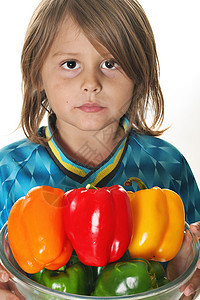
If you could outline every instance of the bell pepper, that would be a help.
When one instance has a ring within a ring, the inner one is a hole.
[[[105,266],[102,272],[98,278],[96,284],[94,291],[92,294],[94,296],[106,297],[113,296],[122,296],[135,294],[147,291],[158,287],[156,278],[155,273],[151,272],[151,265],[147,260],[138,258],[138,259],[129,260],[129,261],[113,263]]]
[[[70,258],[72,253],[72,246],[65,233],[62,215],[63,209],[63,199],[64,191],[47,186],[42,186],[31,189],[26,196],[17,200],[11,209],[8,220],[8,237],[11,250],[15,259],[21,268],[26,272],[31,274],[38,272],[44,268],[55,270],[66,264]]]
[[[153,274],[154,272],[157,280],[158,286],[159,287],[160,287],[170,282],[170,281],[165,275],[165,271],[162,265],[157,261],[149,261],[149,262],[151,266],[151,271]]]
[[[89,271],[86,266],[81,263],[77,263],[67,268],[66,271],[55,271],[47,270],[47,269],[42,272],[41,279],[41,283],[46,286],[55,290],[64,292],[68,293],[84,295],[90,295],[91,289],[91,280],[93,284],[92,278],[93,274],[91,269],[89,273]]]
[[[173,191],[168,189],[162,189],[158,187],[154,187],[150,189],[147,188],[142,181],[137,178],[133,177],[125,181],[125,186],[130,186],[134,180],[142,190],[135,192],[128,191],[132,212],[132,221],[133,223],[132,238],[128,248],[130,253],[131,257],[142,257],[147,259],[151,259],[159,261],[168,261],[174,258],[181,247],[184,235],[185,220],[185,216],[183,203],[179,195]]]
[[[70,260],[64,268],[55,271],[44,269],[37,273],[31,275],[31,279],[43,285],[58,291],[75,294],[86,295],[90,295],[90,294],[94,287],[94,275],[92,267],[84,265],[78,260],[77,256],[72,255]]]
[[[99,276],[102,272],[105,266],[99,267],[92,266],[92,268],[94,276],[94,281],[96,281]],[[131,257],[128,250],[127,250],[124,254],[119,260],[115,261],[115,263],[117,262],[126,261],[131,259]]]
[[[45,269],[44,267],[43,269],[36,273],[30,274],[29,275],[30,278],[34,281],[40,284],[42,284],[42,279],[41,278],[42,274]]]
[[[85,188],[83,187],[66,192],[64,196],[64,220],[66,233],[71,242],[80,261],[87,265],[100,267],[117,260],[121,258],[126,251],[130,242],[132,231],[131,211],[129,198],[127,193],[123,187],[116,185],[109,187],[97,188],[89,185]]]

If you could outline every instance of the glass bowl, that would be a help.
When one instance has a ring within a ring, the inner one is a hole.
[[[0,259],[2,266],[7,270],[10,275],[9,285],[12,291],[22,300],[26,299],[29,300],[37,300],[44,299],[57,300],[64,299],[73,300],[77,300],[106,299],[101,297],[86,296],[70,294],[65,293],[53,290],[37,283],[31,280],[20,268],[13,257],[9,245],[7,237],[7,223],[2,228],[0,232]],[[180,291],[181,286],[189,280],[193,274],[196,268],[196,264],[199,257],[200,252],[200,248],[198,240],[194,234],[192,234],[187,223],[185,225],[185,230],[188,230],[189,234],[189,245],[187,245],[187,250],[189,254],[186,262],[184,259],[184,262],[181,273],[178,277],[173,279],[170,283],[156,289],[138,294],[126,296],[116,297],[105,297],[107,299],[128,300],[151,299],[156,300],[160,299],[164,300],[164,299],[168,300],[171,299],[175,300],[180,298],[182,294]],[[23,248],[22,251],[23,254]]]

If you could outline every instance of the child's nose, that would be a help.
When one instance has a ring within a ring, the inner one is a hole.
[[[90,73],[86,73],[88,74],[85,74],[81,88],[83,92],[88,92],[92,93],[90,92],[99,93],[101,91],[102,87],[99,79],[98,79],[96,74]]]

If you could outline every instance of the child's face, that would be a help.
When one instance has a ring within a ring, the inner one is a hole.
[[[118,65],[112,61],[113,57],[109,54],[107,50],[101,46],[101,52],[104,51],[105,55],[99,53],[88,40],[82,31],[72,20],[68,19],[62,26],[55,39],[41,70],[42,84],[47,96],[50,105],[57,117],[57,127],[65,130],[70,129],[71,130],[75,129],[90,131],[95,131],[103,129],[119,121],[121,117],[127,110],[130,105],[134,86],[133,82],[129,79]]]

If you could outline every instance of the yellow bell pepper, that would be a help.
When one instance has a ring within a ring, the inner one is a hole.
[[[137,182],[141,190],[134,192],[128,191],[128,193],[131,205],[133,228],[132,238],[130,243],[128,249],[132,258],[139,257],[161,261],[168,261],[175,257],[180,249],[183,240],[185,223],[185,215],[183,203],[179,195],[173,191],[168,189],[162,189],[158,187],[154,187],[149,190],[139,178],[131,177],[125,182],[125,186],[131,186],[132,182]]]

